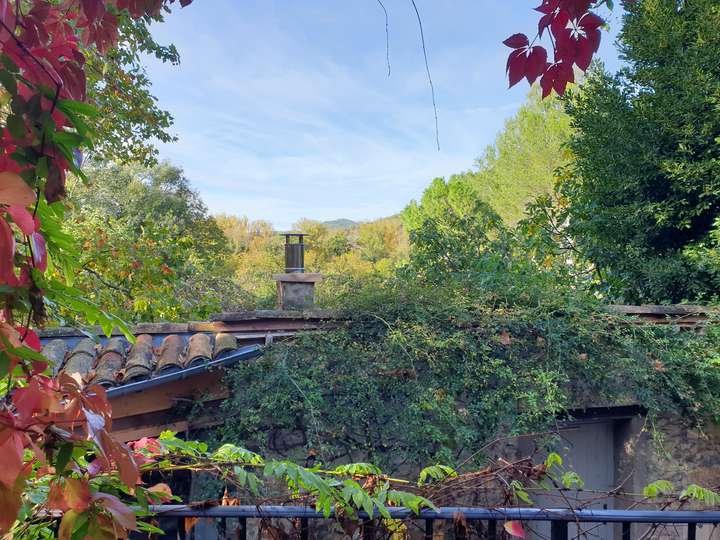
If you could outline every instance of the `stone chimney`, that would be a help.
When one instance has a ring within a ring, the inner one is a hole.
[[[273,279],[277,281],[278,301],[278,308],[282,310],[301,310],[312,309],[314,305],[315,284],[322,280],[322,275],[318,273],[305,273],[304,262],[305,245],[304,240],[305,234],[297,233],[286,233],[285,238],[285,274],[274,274]]]

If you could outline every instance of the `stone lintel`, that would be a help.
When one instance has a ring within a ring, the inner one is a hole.
[[[323,277],[320,273],[284,273],[282,274],[274,274],[273,279],[279,282],[300,283],[316,283],[322,281]]]

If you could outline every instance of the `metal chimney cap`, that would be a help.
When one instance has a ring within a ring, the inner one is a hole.
[[[285,238],[287,243],[288,242],[289,242],[291,238],[295,237],[299,239],[299,243],[303,243],[304,238],[311,235],[304,233],[300,233],[284,232],[282,233],[278,233],[278,235],[286,237]]]

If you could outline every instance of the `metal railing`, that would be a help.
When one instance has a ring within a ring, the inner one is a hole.
[[[648,528],[671,525],[683,526],[687,540],[695,540],[699,524],[720,525],[720,511],[603,510],[597,509],[570,510],[564,509],[513,508],[442,507],[436,510],[423,510],[419,515],[406,508],[388,508],[391,517],[395,519],[420,522],[426,540],[432,540],[438,521],[455,521],[461,517],[466,523],[483,522],[484,534],[479,538],[498,539],[502,537],[503,525],[506,521],[550,522],[550,540],[568,540],[572,538],[602,538],[597,534],[582,532],[570,534],[571,525],[592,524],[621,523],[621,540],[653,536],[648,534]],[[220,520],[220,531],[226,530],[226,519],[233,519],[237,521],[234,534],[225,537],[246,540],[248,536],[248,519],[294,519],[299,523],[299,540],[310,540],[309,520],[332,520],[334,515],[328,517],[312,508],[299,506],[219,506],[200,508],[184,505],[158,505],[150,508],[160,519],[177,519],[177,537],[183,539],[190,538],[185,529],[185,518],[214,518]],[[372,540],[378,538],[373,522],[366,513],[360,512],[359,517],[367,521],[361,531],[363,540]],[[682,538],[680,529],[675,527],[673,537]],[[463,533],[456,533],[455,538],[461,539],[468,538]],[[644,527],[632,527],[640,524]]]

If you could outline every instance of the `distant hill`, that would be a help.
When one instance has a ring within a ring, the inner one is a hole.
[[[359,223],[349,219],[342,218],[338,219],[327,221],[322,222],[322,224],[333,230],[341,230],[350,229],[359,225]]]

